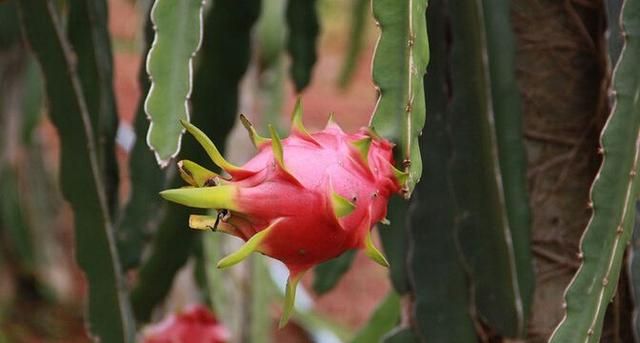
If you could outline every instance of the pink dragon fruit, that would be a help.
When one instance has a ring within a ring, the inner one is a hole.
[[[255,251],[279,260],[288,267],[290,274],[286,290],[284,310],[280,325],[287,323],[293,306],[296,286],[303,273],[315,265],[335,257],[350,249],[363,248],[366,254],[379,264],[389,266],[384,256],[372,243],[371,230],[373,225],[385,219],[388,201],[391,195],[400,192],[408,174],[393,167],[392,144],[379,136],[370,128],[365,128],[354,134],[345,134],[331,118],[323,131],[309,134],[302,124],[302,110],[299,100],[292,116],[292,134],[282,141],[271,127],[271,140],[260,136],[243,115],[241,119],[258,151],[257,155],[240,168],[226,161],[207,136],[191,124],[183,122],[184,126],[204,148],[215,164],[228,173],[231,178],[224,178],[188,160],[179,161],[178,166],[183,179],[191,186],[160,192],[165,199],[191,207],[218,209],[218,216],[191,215],[189,226],[196,229],[212,229],[236,236],[246,241],[240,249],[219,261],[218,268],[224,268],[236,264]]]
[[[224,343],[229,341],[230,337],[230,333],[215,317],[207,308],[201,305],[193,305],[178,313],[169,315],[161,322],[145,329],[143,343]]]

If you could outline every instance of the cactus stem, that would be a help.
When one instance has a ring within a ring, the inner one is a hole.
[[[254,146],[259,149],[269,143],[270,139],[260,136],[250,121],[242,114],[240,114],[240,120],[243,125],[248,132],[250,138]]]

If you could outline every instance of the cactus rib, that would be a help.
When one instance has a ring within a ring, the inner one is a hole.
[[[613,108],[600,136],[600,141],[603,154],[602,163],[592,186],[591,193],[592,216],[582,237],[580,247],[581,265],[565,292],[566,310],[564,317],[553,333],[550,339],[552,343],[569,341],[598,342],[602,329],[602,324],[607,305],[614,295],[618,281],[625,248],[630,238],[634,217],[634,207],[640,184],[637,174],[640,134],[640,67],[637,63],[640,52],[640,33],[637,29],[640,24],[640,0],[625,0],[622,5],[621,18],[624,41],[622,51],[614,69],[612,85],[613,95]]]

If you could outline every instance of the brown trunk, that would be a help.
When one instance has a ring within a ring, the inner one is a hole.
[[[604,40],[605,14],[601,0],[513,0],[512,16],[518,44],[516,59],[518,82],[523,95],[525,139],[528,157],[528,180],[532,213],[532,247],[535,258],[536,288],[529,330],[529,342],[545,342],[564,315],[563,304],[563,293],[580,263],[578,256],[580,238],[591,214],[589,206],[589,189],[599,165],[598,135],[608,112],[606,65],[607,48]],[[608,311],[602,342],[625,342],[629,340],[628,319],[628,296],[618,296]]]

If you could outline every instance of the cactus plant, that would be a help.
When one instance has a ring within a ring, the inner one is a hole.
[[[638,98],[640,91],[640,70],[637,60],[640,53],[640,32],[636,29],[640,23],[640,0],[627,0],[623,2],[620,18],[624,40],[623,47],[614,69],[612,83],[613,107],[610,115],[602,131],[600,139],[603,161],[591,189],[591,199],[590,206],[594,211],[582,237],[580,251],[581,265],[565,292],[566,314],[549,340],[554,343],[570,341],[593,342],[599,341],[606,308],[614,295],[618,281],[625,249],[630,239],[634,220],[635,201],[638,195],[638,141],[640,137],[640,108]]]
[[[287,47],[291,60],[290,74],[293,80],[296,91],[300,92],[310,84],[312,69],[317,59],[316,46],[316,42],[319,31],[319,25],[317,15],[316,0],[299,0],[297,1],[287,1],[286,18],[288,28]]]
[[[52,1],[20,1],[19,6],[24,32],[43,71],[50,108],[50,117],[61,137],[61,187],[64,195],[73,208],[76,229],[76,260],[83,270],[88,282],[88,320],[90,333],[102,341],[115,342],[133,342],[135,333],[130,307],[119,262],[105,191],[102,184],[102,172],[99,166],[96,151],[97,144],[92,130],[93,126],[81,83],[71,64],[71,50],[63,36],[59,18]]]
[[[165,167],[171,159],[177,155],[180,150],[180,140],[182,132],[178,119],[189,120],[189,100],[192,89],[192,75],[193,71],[192,60],[200,46],[202,37],[202,15],[204,3],[202,0],[192,0],[176,2],[164,0],[155,0],[151,12],[151,20],[156,34],[147,58],[147,71],[151,80],[151,87],[147,95],[145,103],[145,111],[151,120],[147,136],[147,143],[154,152],[158,163],[161,167]]]

